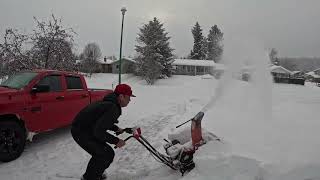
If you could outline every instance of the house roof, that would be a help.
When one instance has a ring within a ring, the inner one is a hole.
[[[196,66],[212,66],[212,68],[215,64],[216,63],[212,60],[201,60],[185,59],[174,59],[173,63],[171,64],[174,65],[181,65]]]
[[[316,78],[320,78],[320,76],[314,73],[316,72],[312,71],[305,74],[313,77]]]
[[[108,59],[104,60],[106,59],[103,58],[99,59],[98,58],[98,63],[103,64],[110,64],[114,62],[114,60]]]
[[[293,74],[300,73],[302,71],[292,71]]]
[[[320,69],[320,68],[316,69],[311,72],[319,71]]]
[[[271,71],[271,72],[278,73],[288,74],[292,74],[293,73],[289,70],[281,66],[274,65],[270,67]]]
[[[112,64],[119,61],[120,60],[106,59],[106,60],[103,58],[99,59],[98,58],[98,63],[103,64]],[[134,61],[133,58],[123,57],[122,57],[122,60],[125,60],[130,61],[136,63],[135,59]]]
[[[125,60],[135,63],[137,62],[132,58],[122,57],[122,60]],[[112,61],[108,64],[112,64],[117,62],[120,60],[110,60]]]

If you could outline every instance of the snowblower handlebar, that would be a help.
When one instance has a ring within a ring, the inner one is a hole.
[[[118,132],[118,131],[114,134],[118,135],[123,134],[121,133],[125,132],[129,134],[132,134],[133,132],[133,128],[125,128],[125,130],[124,128],[122,132]]]
[[[132,138],[133,137],[137,139],[139,139],[141,136],[141,131],[140,127],[135,127],[131,128],[125,128],[124,131],[125,132],[129,134],[133,134],[125,139],[123,140],[126,141]],[[114,146],[115,150],[117,147],[118,146]]]

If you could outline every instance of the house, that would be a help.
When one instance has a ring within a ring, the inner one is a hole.
[[[107,59],[105,56],[103,59],[99,59],[98,62],[100,65],[100,72],[105,73],[112,73],[112,64],[114,60],[110,59]]]
[[[173,70],[174,72],[172,73],[179,75],[201,75],[210,74],[216,76],[214,77],[220,76],[223,71],[224,67],[223,65],[215,63],[213,60],[204,60],[184,59],[174,59],[172,63]]]
[[[314,70],[313,71],[315,74],[320,76],[320,68]]]
[[[281,66],[275,65],[273,65],[270,67],[272,76],[273,76],[274,82],[279,83],[297,84],[304,85],[305,83],[305,78],[300,76],[299,75],[303,74],[300,72],[295,72],[295,73]]]
[[[104,73],[119,73],[119,68],[120,62],[119,60],[107,59],[105,56],[105,58],[98,60],[99,65],[100,63],[101,72]],[[121,63],[121,73],[125,73],[123,74],[129,73],[133,73],[135,69],[135,66],[136,62],[131,58],[129,58],[123,57]]]
[[[314,71],[313,71],[306,73],[306,76],[305,77],[307,81],[313,82],[320,83],[320,75],[316,74],[316,72]]]
[[[273,65],[270,67],[271,73],[272,74],[274,78],[290,78],[290,77],[292,73],[291,71],[281,66],[275,65]]]
[[[307,73],[306,74],[306,79],[309,81],[313,82],[320,83],[320,68],[319,68],[317,69],[316,69]]]
[[[305,78],[305,74],[306,75],[304,72],[300,71],[292,71],[292,77],[295,78]]]

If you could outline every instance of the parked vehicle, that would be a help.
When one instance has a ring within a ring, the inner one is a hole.
[[[106,95],[112,92],[112,90],[100,89],[88,89],[85,79],[82,74],[61,71],[49,70],[38,70],[36,71],[20,72],[8,77],[0,86],[0,161],[6,162],[11,161],[19,157],[23,151],[27,139],[32,140],[33,135],[39,133],[70,125],[76,114],[83,108],[90,103],[100,100]]]

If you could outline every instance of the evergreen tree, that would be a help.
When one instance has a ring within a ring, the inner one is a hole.
[[[205,41],[206,41],[202,33],[202,30],[198,22],[197,21],[194,27],[193,26],[192,32],[194,40],[193,50],[191,51],[190,56],[191,59],[196,59],[201,60],[206,58],[206,50]]]
[[[214,25],[210,30],[207,39],[207,59],[210,60],[214,60],[214,62],[218,62],[222,59],[221,58],[223,51],[223,47],[222,42],[223,38],[223,34],[219,28],[218,29],[217,25]]]
[[[137,41],[139,45],[135,45],[135,49],[138,54],[136,59],[137,65],[137,75],[142,76],[146,80],[148,84],[154,84],[157,78],[164,77],[170,77],[172,72],[172,66],[171,64],[173,59],[173,55],[172,53],[173,49],[169,45],[169,41],[170,37],[167,36],[168,34],[163,27],[163,24],[159,22],[157,18],[154,18],[152,22],[150,20],[148,24],[144,24],[142,28],[140,28],[140,33],[138,34]]]

